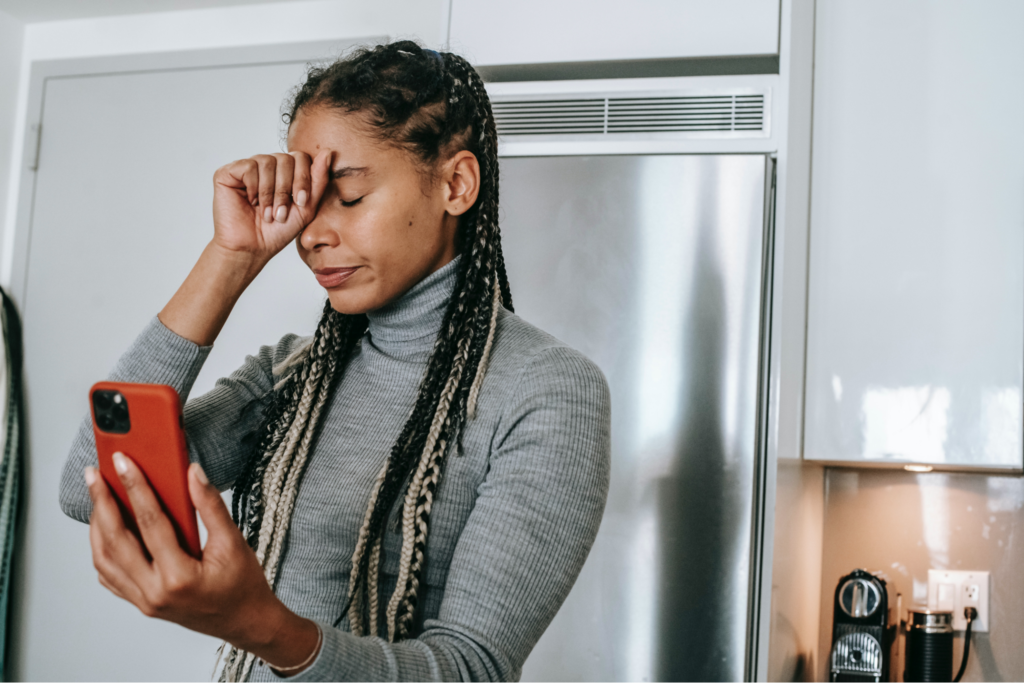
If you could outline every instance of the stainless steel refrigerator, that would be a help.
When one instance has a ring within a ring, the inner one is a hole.
[[[602,368],[611,386],[613,453],[611,490],[600,533],[576,586],[524,667],[523,680],[741,680],[745,677],[759,558],[757,543],[762,333],[765,329],[770,235],[771,159],[752,155],[686,155],[507,157],[502,159],[502,231],[514,300],[518,314],[588,355]]]

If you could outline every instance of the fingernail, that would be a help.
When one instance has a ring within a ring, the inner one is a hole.
[[[84,467],[84,476],[87,486],[92,486],[95,482],[97,477],[95,469],[90,466]]]
[[[122,452],[115,452],[112,456],[115,469],[118,473],[122,475],[126,473],[128,468],[126,459]]]
[[[205,485],[209,485],[209,481],[202,467],[197,464],[195,467],[195,473],[197,478],[201,484]]]
[[[263,214],[263,218],[264,222],[271,222],[273,219],[273,206],[267,206],[264,210]]]
[[[285,222],[287,218],[288,212],[288,208],[283,205],[277,208],[276,214],[276,218],[278,222]]]
[[[303,207],[306,205],[307,198],[307,194],[305,190],[300,190],[296,196],[296,202],[298,206]]]

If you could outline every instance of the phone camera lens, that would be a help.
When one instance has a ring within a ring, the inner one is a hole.
[[[115,390],[101,390],[93,393],[93,402],[96,425],[101,431],[118,434],[123,434],[130,431],[130,422],[128,402],[123,394]]]

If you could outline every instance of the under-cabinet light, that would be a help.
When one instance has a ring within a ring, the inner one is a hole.
[[[931,472],[933,469],[933,467],[929,465],[905,465],[904,468],[906,471],[918,473],[922,473]]]

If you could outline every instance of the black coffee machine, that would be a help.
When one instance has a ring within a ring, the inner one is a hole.
[[[891,647],[896,634],[895,624],[889,625],[889,598],[885,580],[860,568],[841,578],[835,591],[832,645],[830,659],[830,681],[890,681],[890,661]]]

